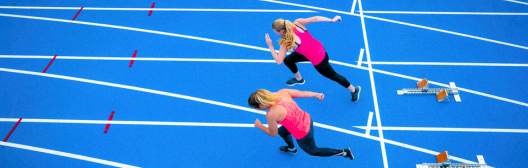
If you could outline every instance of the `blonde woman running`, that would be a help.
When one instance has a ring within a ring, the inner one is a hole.
[[[318,93],[307,91],[301,91],[289,89],[283,89],[273,93],[264,89],[260,89],[251,94],[248,100],[248,104],[252,107],[258,109],[268,109],[266,116],[268,127],[264,126],[263,125],[260,120],[256,119],[255,126],[270,136],[274,136],[278,134],[282,137],[287,144],[287,146],[281,146],[279,149],[284,152],[295,153],[297,152],[292,140],[292,135],[296,139],[299,146],[310,155],[315,156],[341,156],[352,160],[354,157],[350,149],[351,148],[341,149],[321,148],[317,147],[314,136],[313,122],[310,115],[297,106],[293,98],[313,97],[323,101],[324,97],[323,93]],[[282,124],[282,127],[278,128],[278,124]]]
[[[277,19],[272,23],[272,28],[275,33],[281,36],[279,43],[280,47],[278,54],[275,50],[271,39],[267,33],[265,35],[266,42],[276,63],[281,64],[283,63],[288,67],[295,77],[285,82],[290,86],[298,84],[304,84],[305,81],[298,70],[296,63],[303,61],[310,61],[311,63],[320,74],[338,83],[349,90],[351,93],[352,101],[357,101],[360,95],[361,87],[354,87],[346,78],[335,72],[331,65],[329,63],[329,57],[322,44],[309,33],[305,26],[308,24],[318,22],[336,22],[341,20],[341,16],[336,16],[332,19],[320,16],[316,16],[308,18],[301,18],[297,19],[293,22],[283,19]],[[285,56],[288,50],[293,50],[293,52],[287,56]]]

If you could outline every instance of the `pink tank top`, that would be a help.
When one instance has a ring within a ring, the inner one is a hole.
[[[286,101],[282,99],[276,104],[282,106],[286,109],[287,113],[283,120],[279,122],[282,126],[286,128],[297,140],[304,138],[309,132],[310,130],[310,126],[311,122],[310,115],[299,108],[295,102],[291,101]]]
[[[296,47],[295,51],[305,56],[313,65],[317,65],[321,63],[324,59],[326,55],[326,52],[322,44],[316,39],[306,30],[304,32],[301,32],[295,28],[294,31],[296,35],[300,38],[301,42],[302,43]]]

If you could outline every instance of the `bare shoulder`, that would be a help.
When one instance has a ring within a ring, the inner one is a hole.
[[[266,115],[266,116],[275,120],[278,120],[282,118],[282,117],[286,112],[286,108],[280,105],[275,105],[271,107],[270,108],[267,114]]]
[[[288,95],[289,95],[289,94],[291,91],[291,89],[281,89],[276,92],[276,93],[280,95],[278,96]]]
[[[277,90],[277,94],[282,98],[293,98],[294,96],[298,91],[299,90],[289,89],[282,89],[278,91]]]

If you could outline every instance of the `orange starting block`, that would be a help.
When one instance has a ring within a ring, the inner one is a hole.
[[[397,89],[397,94],[400,95],[415,95],[432,94],[436,95],[436,99],[438,102],[442,102],[446,100],[449,100],[449,96],[451,93],[454,97],[456,102],[461,102],[461,99],[457,88],[454,82],[449,82],[449,87],[447,88],[429,88],[428,85],[429,83],[427,79],[422,79],[416,83],[416,88],[406,88],[398,90]]]

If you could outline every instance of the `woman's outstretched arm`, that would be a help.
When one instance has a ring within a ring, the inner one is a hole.
[[[307,18],[300,18],[295,20],[295,22],[303,25],[303,26],[311,23],[320,22],[336,22],[341,21],[341,17],[337,15],[331,19],[326,17],[320,16],[315,16]]]

